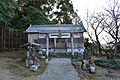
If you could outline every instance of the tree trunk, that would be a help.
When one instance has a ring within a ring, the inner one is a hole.
[[[102,54],[101,45],[98,41],[98,46],[100,57]]]
[[[96,31],[95,30],[95,34],[97,42],[99,54],[101,56],[102,55],[101,46],[98,36]]]
[[[1,31],[2,31],[1,42],[1,51],[3,51],[3,37],[4,33],[3,29],[4,30],[2,26],[2,30]]]

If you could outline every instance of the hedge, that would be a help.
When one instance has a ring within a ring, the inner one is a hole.
[[[100,60],[95,60],[95,64],[102,67],[106,68],[119,69],[120,69],[120,61],[119,60],[107,59],[98,59]]]

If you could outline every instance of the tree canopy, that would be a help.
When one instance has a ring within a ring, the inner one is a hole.
[[[29,26],[31,24],[35,25],[35,24],[39,25],[40,24],[51,24],[52,23],[48,18],[47,20],[47,16],[46,18],[41,11],[36,8],[35,8],[31,6],[27,7],[25,7],[23,11],[24,12],[23,15],[20,15],[20,12],[16,12],[16,16],[15,14],[13,21],[12,19],[12,24],[14,27],[15,28],[21,29],[19,28],[23,27],[21,28],[26,28],[26,26]]]
[[[13,28],[21,29],[25,29],[31,24],[37,24],[35,25],[43,24],[41,25],[46,24],[71,24],[76,22],[74,21],[72,21],[76,18],[74,17],[78,18],[79,21],[77,22],[80,22],[80,19],[76,12],[74,11],[72,2],[70,1],[72,0],[1,0],[0,3],[0,26],[7,26]]]
[[[12,26],[11,23],[12,18],[15,16],[14,10],[16,9],[11,5],[11,3],[10,2],[5,0],[1,0],[0,3],[0,26]]]

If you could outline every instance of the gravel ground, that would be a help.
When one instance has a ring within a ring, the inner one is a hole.
[[[37,80],[80,80],[79,76],[78,78],[78,73],[76,72],[74,68],[71,64],[71,60],[67,58],[53,58],[55,59],[51,59],[48,64],[48,66],[44,73],[43,74],[38,76]]]

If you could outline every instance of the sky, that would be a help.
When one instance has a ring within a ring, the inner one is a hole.
[[[106,4],[106,0],[72,0],[73,5],[75,10],[78,10],[78,14],[82,20],[83,19],[86,17],[87,11],[87,10],[92,13],[93,12],[98,12],[102,11],[104,7]]]
[[[95,13],[103,11],[106,6],[107,8],[107,0],[72,0],[73,5],[74,9],[74,10],[78,10],[78,12],[77,12],[83,22],[83,23],[86,29],[87,26],[85,24],[85,19],[87,15],[87,11],[89,11],[91,13],[95,12]],[[105,40],[102,38],[107,36],[105,35],[100,35],[99,39],[100,37],[100,41],[102,44],[106,44]],[[88,37],[86,33],[84,36],[87,37]],[[91,36],[94,38],[95,38],[95,36]],[[91,32],[92,32],[92,31],[91,30]],[[105,34],[105,33],[104,32],[104,34]],[[107,38],[107,40],[108,40],[108,39]]]

